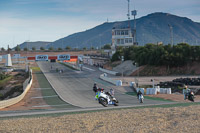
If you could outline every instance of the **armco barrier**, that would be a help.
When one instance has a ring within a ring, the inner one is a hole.
[[[118,82],[121,80],[113,80],[105,76],[103,75],[105,74],[101,74],[100,76],[100,80],[101,79],[108,82],[117,86],[119,86]]]
[[[106,73],[114,75],[115,75],[119,72],[112,71],[105,69],[99,67],[99,70]]]
[[[23,88],[24,90],[22,94],[14,98],[13,98],[6,100],[0,101],[0,109],[5,108],[7,107],[15,104],[22,100],[26,94],[30,89],[32,84],[33,77],[32,74],[32,70],[30,70],[30,74],[28,80],[27,78],[23,84]]]

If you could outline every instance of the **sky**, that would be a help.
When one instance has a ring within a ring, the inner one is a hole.
[[[0,0],[0,47],[8,48],[7,46],[13,47],[26,41],[31,41],[29,42],[38,41],[54,41],[67,36],[74,33],[84,31],[94,27],[108,21],[109,22],[122,21],[127,20],[128,4],[127,0]],[[137,10],[137,14],[136,18],[139,18],[155,12],[160,12],[169,13],[180,16],[189,18],[196,22],[200,22],[200,0],[130,0],[130,11]],[[133,16],[130,17],[133,19]]]

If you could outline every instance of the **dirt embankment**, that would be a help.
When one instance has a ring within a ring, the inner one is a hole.
[[[36,132],[40,133],[45,132],[52,133],[56,132],[63,133],[69,133],[73,132],[80,133],[93,133],[91,132],[100,133],[104,132],[107,133],[148,133],[152,132],[155,133],[159,132],[166,133],[182,133],[189,132],[198,133],[200,130],[199,122],[200,124],[200,106],[191,106],[187,107],[160,108],[133,109],[129,109],[115,110],[99,112],[66,115],[54,117],[47,117],[25,118],[11,119],[5,120],[1,120],[0,128],[0,132],[19,132],[23,133],[28,132]]]
[[[17,110],[24,110],[41,109],[49,109],[51,108],[50,106],[44,107],[40,105],[47,105],[43,98],[42,97],[42,92],[41,94],[40,86],[38,82],[37,77],[34,71],[33,74],[33,82],[31,88],[22,100],[16,104],[3,109],[0,109],[0,111]],[[36,63],[31,63],[31,66],[34,67],[38,67]],[[37,97],[41,97],[41,98],[35,98]]]
[[[151,66],[147,65],[145,66],[141,66],[140,72],[136,71],[131,74],[130,76],[137,76],[138,74],[139,73],[140,76],[161,76],[178,75],[200,75],[200,63],[198,62],[194,62],[192,63],[184,65],[186,66],[178,67],[161,66]]]
[[[26,79],[27,77],[28,79],[28,74],[24,71],[21,71],[17,72],[11,72],[8,74],[6,75],[10,75],[6,78],[9,80],[4,79],[6,80],[0,84],[0,99],[3,100],[9,99],[15,97],[19,95],[23,92],[23,83]]]

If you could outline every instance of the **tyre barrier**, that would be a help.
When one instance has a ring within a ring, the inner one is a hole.
[[[177,78],[171,81],[176,82],[182,83],[186,85],[200,85],[200,78]]]
[[[163,88],[170,88],[177,87],[175,88],[179,87],[183,87],[186,85],[183,83],[170,81],[165,81],[167,82],[161,82],[157,85]]]
[[[24,90],[22,94],[16,97],[6,100],[0,101],[0,109],[2,109],[15,104],[21,101],[25,96],[30,89],[32,84],[33,77],[32,74],[32,70],[30,70],[30,74],[28,79],[25,80],[23,84],[23,88]]]

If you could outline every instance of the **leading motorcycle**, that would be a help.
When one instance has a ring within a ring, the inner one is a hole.
[[[112,95],[109,94],[109,92],[96,92],[100,94],[96,94],[98,95],[98,99],[99,103],[103,105],[104,107],[108,107],[106,106],[111,105],[118,106],[118,102],[119,103],[117,99]]]

